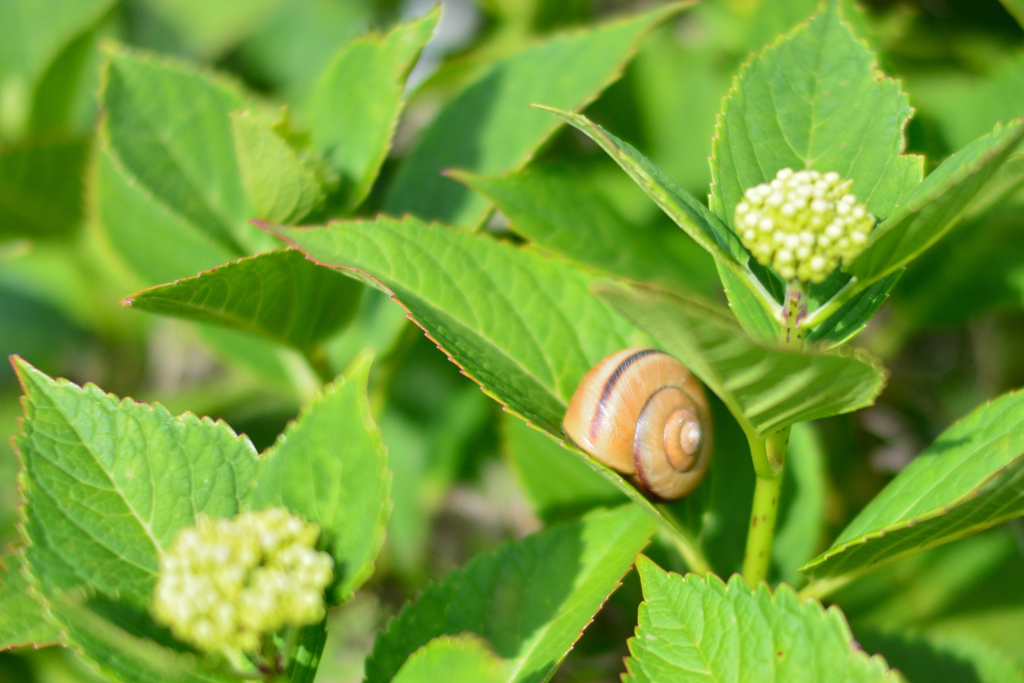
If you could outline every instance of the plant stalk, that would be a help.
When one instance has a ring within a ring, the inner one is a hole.
[[[789,435],[789,427],[769,435],[765,443],[769,463],[776,475],[772,477],[757,477],[742,574],[752,586],[766,580],[771,560],[771,551],[772,547]]]
[[[783,348],[796,350],[803,349],[808,331],[804,328],[804,321],[808,314],[807,305],[807,284],[797,279],[787,281],[782,312],[782,328],[780,336],[780,343]]]

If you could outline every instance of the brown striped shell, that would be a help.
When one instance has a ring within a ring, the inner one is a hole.
[[[564,430],[586,452],[615,470],[632,476],[634,483],[663,499],[680,499],[693,491],[703,478],[709,464],[712,448],[712,429],[707,398],[699,382],[678,360],[667,354],[653,349],[626,349],[605,358],[585,376],[572,398],[563,423]]]

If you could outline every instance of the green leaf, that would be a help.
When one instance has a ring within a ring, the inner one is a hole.
[[[737,320],[750,338],[764,345],[777,345],[782,329],[780,320],[772,315],[751,292],[746,283],[750,278],[735,274],[730,269],[719,263],[718,272],[731,309]]]
[[[527,48],[500,61],[446,105],[423,134],[421,140],[405,160],[385,199],[385,211],[398,215],[412,213],[426,219],[440,220],[461,227],[475,227],[487,213],[488,202],[462,185],[441,175],[442,170],[458,168],[487,176],[524,167],[558,126],[543,114],[526,109],[531,103],[542,102],[565,109],[582,108],[620,75],[620,71],[633,54],[640,39],[655,25],[681,10],[686,4],[673,4],[626,20],[609,22],[590,29],[566,33]]]
[[[242,39],[262,22],[270,17],[275,9],[285,0],[219,0],[213,3],[202,0],[145,0],[145,4],[157,13],[175,29],[191,50],[208,59],[214,59]]]
[[[335,559],[334,597],[337,602],[347,601],[372,573],[375,559],[384,541],[384,534],[391,508],[391,474],[387,468],[387,451],[371,415],[366,391],[372,356],[367,353],[358,357],[348,370],[307,407],[266,454],[261,466],[251,504],[257,509],[282,505],[321,526],[321,543]]]
[[[752,60],[741,71],[719,117],[713,155],[711,208],[723,222],[732,225],[734,207],[748,188],[771,179],[780,168],[831,170],[853,181],[852,191],[875,216],[888,216],[922,178],[922,159],[901,154],[905,146],[903,129],[912,111],[897,82],[881,75],[871,52],[858,40],[840,14],[838,0],[826,0],[822,10],[808,22]]]
[[[84,585],[140,606],[147,604],[156,578],[159,555],[181,528],[192,524],[198,512],[214,516],[234,516],[247,500],[255,478],[257,455],[248,438],[236,436],[226,425],[190,415],[172,416],[161,406],[118,399],[89,384],[82,388],[63,380],[54,381],[15,356],[14,365],[25,392],[25,415],[14,443],[22,458],[21,489],[25,501],[23,534],[28,544],[24,552],[29,570],[46,593]]]
[[[835,576],[862,572],[995,525],[1024,514],[1024,394],[1011,392],[977,409],[941,434],[933,444],[918,456],[861,511],[828,550],[800,569],[818,576]]]
[[[509,244],[434,225],[428,225],[410,217],[400,221],[382,217],[375,221],[338,222],[319,228],[271,228],[321,264],[359,270],[389,292],[464,371],[509,408],[556,435],[561,433],[561,420],[569,400],[583,376],[604,357],[631,344],[636,330],[588,292],[591,277],[571,266]]]
[[[1024,0],[1000,0],[1006,9],[1017,21],[1022,26],[1024,26]]]
[[[0,651],[15,648],[31,646],[37,647],[56,643],[60,641],[60,633],[48,611],[32,595],[30,585],[23,569],[24,560],[20,551],[0,558]]]
[[[567,166],[544,165],[498,177],[486,177],[460,172],[448,174],[487,196],[510,219],[511,229],[540,248],[603,271],[637,281],[652,282],[674,290],[710,295],[719,288],[713,264],[682,232],[657,223],[641,227],[621,216],[602,193],[595,188],[591,180]]]
[[[808,332],[807,339],[811,342],[827,342],[826,346],[836,346],[847,342],[859,333],[887,299],[889,294],[903,273],[903,269],[899,269],[878,280],[852,297],[823,322]]]
[[[325,195],[319,179],[312,169],[301,159],[296,151],[267,124],[248,110],[231,114],[231,124],[242,182],[258,218],[281,223],[296,223],[322,205]]]
[[[300,629],[292,650],[287,656],[289,657],[287,671],[289,683],[313,683],[317,673],[327,638],[327,618],[326,617],[320,623],[304,627]]]
[[[627,674],[622,679],[628,683],[678,683],[728,680],[743,683],[846,681],[884,681],[895,683],[903,680],[897,672],[889,670],[884,660],[857,650],[845,619],[837,608],[824,609],[812,599],[801,603],[791,588],[781,585],[773,595],[764,583],[754,590],[738,575],[725,584],[718,577],[668,574],[642,555],[637,564],[646,597],[640,608],[637,635],[629,640],[630,658],[626,659]]]
[[[233,111],[253,108],[238,86],[223,79],[205,76],[190,68],[168,60],[121,50],[112,50],[109,55],[100,97],[105,115],[100,137],[129,175],[137,179],[154,198],[237,256],[248,254],[267,245],[269,238],[247,222],[255,215],[243,186],[236,155],[229,114]]]
[[[70,139],[58,142],[31,142],[0,149],[0,177],[4,178],[0,186],[0,238],[20,237],[43,239],[66,235],[80,225],[82,214],[83,175],[88,154],[88,142],[83,139]]]
[[[506,414],[503,418],[504,449],[535,512],[547,522],[574,518],[581,512],[596,507],[625,503],[624,495],[608,481],[595,472],[577,457],[572,457],[560,444],[545,433],[531,427],[522,421]]]
[[[944,236],[962,217],[979,191],[996,173],[1024,137],[1024,121],[1016,120],[1005,126],[998,126],[990,133],[978,139],[946,160],[908,195],[895,211],[872,232],[867,248],[845,269],[858,277],[862,286],[873,282],[905,265]]]
[[[455,636],[441,636],[432,640],[412,654],[391,681],[395,683],[433,683],[440,680],[452,683],[503,683],[508,680],[506,671],[507,665],[488,648],[486,641],[467,633]]]
[[[574,523],[556,526],[507,544],[496,551],[477,555],[468,565],[449,574],[442,583],[428,586],[416,601],[406,606],[377,638],[366,664],[366,683],[387,683],[415,651],[436,637],[470,632],[486,639],[498,655],[511,662],[507,681],[546,681],[626,572],[655,529],[652,521],[634,505],[595,512]]]
[[[125,303],[145,311],[216,324],[253,333],[307,352],[314,350],[326,339],[352,319],[358,307],[361,291],[360,285],[337,271],[319,266],[309,261],[297,250],[288,249],[269,252],[231,262],[190,278],[140,291],[128,298]]]
[[[372,34],[356,38],[333,59],[315,86],[309,104],[309,125],[313,143],[324,155],[332,169],[342,177],[343,209],[353,209],[365,199],[387,155],[398,118],[404,106],[403,93],[407,78],[420,52],[435,30],[440,14],[439,6],[421,18],[398,26],[384,35]]]
[[[827,488],[826,455],[822,441],[814,426],[808,423],[798,423],[791,428],[786,465],[780,499],[777,528],[772,549],[773,564],[783,582],[794,585],[804,581],[798,572],[799,567],[812,558],[824,547],[827,514],[826,505]]]
[[[1024,683],[1024,674],[1018,664],[1002,653],[978,640],[968,637],[946,638],[896,633],[865,632],[857,630],[857,641],[866,652],[878,652],[893,666],[915,683]]]
[[[597,294],[654,337],[660,346],[677,357],[727,405],[736,418],[762,436],[796,423],[853,411],[871,404],[885,386],[885,372],[879,362],[863,351],[819,353],[786,351],[759,345],[748,338],[730,316],[713,305],[654,290],[602,281]]]

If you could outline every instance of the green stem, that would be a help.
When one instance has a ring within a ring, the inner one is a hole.
[[[783,470],[785,464],[789,433],[789,427],[769,435],[765,442],[765,448],[768,462],[775,475],[771,477],[758,476],[756,480],[752,512],[742,573],[751,585],[755,585],[767,579],[779,502]]]
[[[782,327],[780,335],[780,343],[783,348],[799,350],[805,346],[806,332],[803,323],[807,315],[807,284],[794,278],[786,283],[785,297],[781,314],[782,318]]]

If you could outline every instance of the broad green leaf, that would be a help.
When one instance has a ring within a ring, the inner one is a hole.
[[[423,222],[411,217],[398,221],[382,217],[375,221],[337,222],[321,228],[273,227],[274,231],[321,264],[361,271],[387,290],[468,375],[509,408],[556,435],[561,433],[560,423],[569,400],[585,373],[604,357],[639,340],[634,329],[587,290],[592,278],[571,266],[512,245]]]
[[[824,321],[808,332],[808,342],[826,342],[826,346],[834,346],[847,342],[859,333],[887,299],[890,293],[902,274],[904,269],[899,269],[878,280],[852,297]]]
[[[777,345],[781,334],[781,321],[775,317],[763,306],[746,285],[744,276],[733,273],[730,269],[719,263],[718,271],[730,308],[743,329],[751,339],[766,345]]]
[[[743,333],[733,318],[713,305],[654,290],[604,282],[598,288],[599,295],[641,328],[653,336],[660,346],[677,357],[728,406],[736,418],[762,436],[796,423],[853,411],[871,404],[884,387],[886,375],[879,362],[863,351],[822,353],[785,351],[756,344]]]
[[[548,435],[507,414],[503,418],[504,448],[527,498],[531,503],[535,512],[544,520],[549,522],[576,517],[583,510],[626,502],[623,494],[578,458],[574,457]]]
[[[630,657],[626,661],[627,673],[623,680],[629,683],[681,683],[730,680],[740,683],[817,683],[821,681],[884,681],[894,683],[904,680],[879,657],[870,658],[855,646],[847,621],[836,607],[826,610],[813,599],[801,602],[789,586],[780,586],[773,595],[764,583],[753,590],[739,575],[724,584],[719,577],[669,574],[642,555],[637,564],[644,590],[636,636],[629,640]]]
[[[603,603],[614,590],[654,531],[654,524],[637,506],[629,505],[614,509],[596,511],[576,522],[552,527],[501,547],[497,551],[479,554],[466,566],[450,573],[442,583],[430,586],[379,634],[366,664],[366,683],[389,682],[411,655],[435,637],[471,632],[487,640],[497,654],[510,662],[506,681],[542,681],[548,678]]]
[[[819,576],[834,576],[861,572],[995,525],[1024,514],[1024,394],[1011,392],[977,409],[947,430],[877,495],[847,527],[828,550],[803,567],[803,571]]]
[[[73,646],[96,666],[109,679],[134,683],[230,683],[238,678],[204,669],[195,654],[169,648],[148,637],[130,632],[90,608],[87,603],[67,595],[58,595],[52,600],[54,613]]]
[[[540,102],[568,110],[581,108],[615,80],[636,49],[638,41],[654,26],[687,5],[673,4],[630,19],[610,22],[591,29],[569,32],[527,48],[497,63],[446,105],[423,134],[421,140],[405,160],[385,199],[384,207],[391,214],[413,213],[425,219],[436,219],[461,227],[474,227],[487,214],[488,202],[462,185],[441,175],[445,169],[457,168],[488,176],[524,167],[559,125],[543,114],[526,109],[531,103]]]
[[[321,526],[321,544],[335,559],[335,584],[333,590],[336,602],[349,601],[355,591],[373,573],[374,561],[384,541],[384,534],[391,508],[391,474],[387,468],[387,451],[371,415],[366,391],[372,356],[365,353],[355,360],[349,370],[303,410],[296,422],[290,425],[262,462],[252,499],[253,508],[284,506]]]
[[[734,208],[747,188],[771,179],[780,168],[831,170],[853,181],[852,191],[874,216],[888,217],[922,178],[922,159],[902,154],[905,146],[903,129],[912,111],[897,82],[881,75],[870,51],[856,38],[841,14],[838,0],[826,0],[821,11],[807,23],[754,58],[741,71],[719,117],[713,154],[711,208],[723,222],[732,225]]]
[[[490,650],[485,641],[470,634],[452,636],[441,636],[432,640],[412,654],[391,681],[395,683],[434,683],[441,680],[452,683],[503,683],[508,679],[505,670],[506,664]]]
[[[238,86],[223,79],[207,76],[181,64],[166,59],[114,49],[110,52],[100,97],[105,115],[100,137],[129,175],[134,177],[154,198],[236,255],[245,255],[266,246],[269,238],[248,223],[254,213],[243,186],[236,155],[229,114],[233,111],[253,108]]]
[[[297,250],[288,249],[269,252],[231,262],[190,278],[143,290],[126,299],[125,303],[145,311],[216,324],[252,333],[309,352],[349,321],[357,311],[362,287],[357,283],[334,270],[316,265],[308,260]]]
[[[30,586],[24,572],[22,554],[17,552],[0,558],[0,651],[20,647],[49,645],[60,641],[60,633],[48,611],[32,596]]]
[[[776,532],[772,550],[773,564],[783,581],[793,586],[805,580],[798,573],[798,568],[818,553],[825,544],[827,479],[826,455],[822,441],[814,426],[808,423],[800,423],[792,426],[790,434],[787,459],[780,499]]]
[[[877,653],[885,658],[889,664],[915,683],[1024,683],[1024,673],[1019,665],[1006,655],[978,640],[968,637],[945,638],[932,636],[913,635],[903,632],[884,633],[856,630],[857,643],[867,652]]]
[[[236,514],[250,494],[257,466],[256,452],[247,438],[236,436],[226,425],[186,414],[176,418],[160,405],[147,405],[109,395],[91,384],[81,388],[63,380],[54,381],[15,356],[14,363],[25,392],[25,417],[14,443],[22,459],[21,489],[25,501],[23,534],[28,542],[25,552],[28,567],[45,592],[85,585],[137,605],[146,605],[155,582],[159,555],[182,527],[192,524],[198,513],[227,517]]]
[[[287,672],[290,683],[313,683],[319,667],[327,637],[327,617],[319,623],[314,625],[306,626],[300,629],[291,652],[287,654],[289,658]]]
[[[978,192],[996,173],[1024,137],[1024,121],[1016,120],[1005,126],[997,126],[991,133],[978,139],[946,160],[910,193],[894,212],[872,232],[867,248],[845,269],[858,277],[862,286],[873,282],[905,265],[944,236],[962,217]]]
[[[235,44],[270,16],[284,0],[218,0],[214,3],[203,0],[146,0],[144,2],[176,29],[187,46],[205,58],[215,58]]]
[[[21,237],[44,239],[66,235],[80,225],[82,214],[83,175],[88,154],[88,142],[82,139],[70,139],[60,142],[32,142],[0,149],[0,226],[0,238]]]
[[[510,220],[510,228],[540,248],[615,275],[638,281],[652,282],[675,290],[710,295],[719,288],[713,264],[683,232],[658,224],[641,226],[621,216],[602,193],[584,176],[567,166],[538,166],[499,177],[486,177],[458,172],[449,174],[487,196]]]
[[[292,147],[267,124],[248,110],[231,114],[231,124],[242,182],[255,211],[255,217],[273,222],[296,223],[321,206],[325,195],[319,178]]]
[[[1016,19],[1018,23],[1024,26],[1024,0],[1000,0],[1005,8]]]
[[[315,86],[309,105],[308,119],[313,143],[324,155],[331,168],[341,176],[342,209],[353,209],[365,199],[390,148],[393,133],[404,104],[403,93],[407,77],[423,47],[432,36],[440,15],[439,7],[418,20],[397,26],[385,35],[372,34],[356,38],[333,59]]]
[[[692,238],[715,258],[720,274],[727,269],[730,276],[723,276],[729,298],[744,327],[756,338],[765,341],[775,337],[770,324],[772,314],[780,307],[747,266],[749,255],[733,232],[702,204],[684,190],[634,148],[581,115],[540,107],[549,111],[586,134],[600,146],[648,195],[660,208]]]

